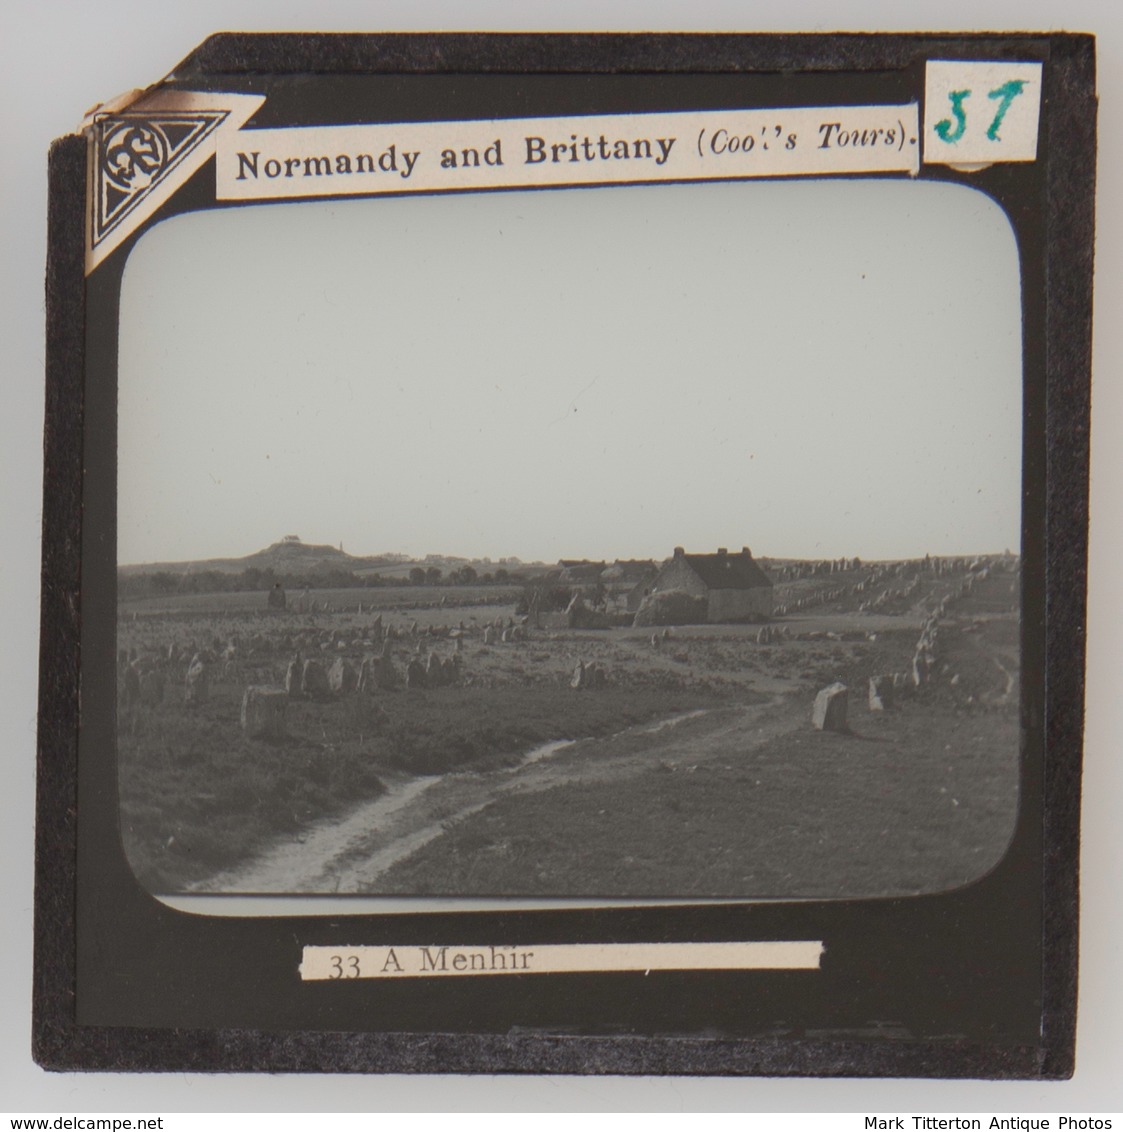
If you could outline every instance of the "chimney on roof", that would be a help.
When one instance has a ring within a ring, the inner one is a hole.
[[[674,557],[679,558],[683,557],[685,552],[683,546],[676,546],[674,549]]]
[[[742,546],[742,555],[749,558],[752,558],[752,554],[750,548],[746,546]]]
[[[723,547],[719,547],[717,550],[717,556],[726,556],[728,552],[727,548]]]

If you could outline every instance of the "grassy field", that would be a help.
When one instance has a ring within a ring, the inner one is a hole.
[[[869,896],[941,891],[977,878],[998,862],[1012,834],[1018,798],[1017,704],[984,704],[978,693],[1001,696],[1003,680],[972,643],[949,639],[945,655],[957,667],[958,685],[942,682],[927,695],[903,700],[896,710],[873,714],[856,695],[848,734],[815,731],[806,725],[807,696],[780,705],[770,714],[773,725],[789,715],[787,727],[758,726],[709,741],[702,731],[672,757],[655,757],[614,781],[574,782],[506,794],[481,811],[449,825],[446,832],[380,877],[380,890],[397,893],[516,895],[531,889],[561,896]],[[848,664],[820,668],[819,682],[840,678],[862,692],[871,661],[880,667],[910,641],[889,639],[876,651]],[[991,623],[1000,648],[1010,624]],[[609,758],[615,753],[598,743],[588,757]]]
[[[123,836],[128,858],[143,883],[154,891],[170,891],[231,866],[269,843],[382,794],[386,776],[439,774],[471,765],[480,769],[505,765],[533,746],[549,740],[597,735],[672,712],[720,703],[722,687],[699,680],[684,683],[661,671],[616,673],[612,684],[589,695],[568,688],[569,675],[578,658],[606,657],[613,651],[606,640],[543,641],[501,648],[468,647],[463,685],[421,690],[401,688],[379,694],[371,719],[356,719],[354,699],[294,700],[287,706],[285,739],[269,742],[243,736],[238,719],[245,685],[281,683],[288,653],[277,649],[235,664],[212,680],[205,703],[186,706],[179,685],[169,687],[158,705],[144,705],[119,717],[119,773]],[[414,649],[402,645],[395,660],[402,671]],[[145,639],[174,634],[175,622],[165,635],[150,623]]]
[[[366,588],[311,589],[308,596],[320,606],[331,605],[336,611],[355,612],[361,605],[364,610],[396,610],[414,608],[453,608],[514,604],[522,590],[517,586],[422,586],[404,585]],[[285,616],[267,608],[267,595],[256,591],[175,594],[128,599],[120,604],[119,615],[123,617],[162,615],[215,618],[237,615],[262,618],[264,624]],[[295,603],[301,591],[289,591],[289,603]]]
[[[167,677],[159,696],[122,706],[119,717],[119,779],[125,852],[143,884],[157,892],[178,891],[293,843],[426,775],[443,783],[400,816],[403,830],[438,822],[434,835],[369,879],[367,891],[419,894],[680,895],[867,895],[936,890],[979,875],[1001,857],[1017,809],[1017,575],[996,573],[953,602],[942,624],[934,683],[885,714],[868,713],[864,698],[869,675],[907,670],[922,620],[944,595],[957,595],[962,578],[926,576],[888,611],[857,613],[858,597],[812,581],[791,590],[823,597],[816,608],[777,620],[787,636],[758,644],[756,626],[695,626],[678,629],[654,648],[650,630],[532,630],[515,642],[483,637],[486,623],[509,623],[514,606],[480,606],[496,587],[340,590],[332,613],[269,613],[262,594],[193,595],[121,605],[119,646]],[[288,702],[284,739],[268,742],[243,736],[238,717],[245,686],[280,684],[291,654],[357,662],[380,649],[371,636],[380,613],[397,671],[420,654],[454,655],[452,633],[461,634],[461,679],[454,686],[380,691],[362,711],[353,694]],[[807,719],[816,690],[839,679],[851,688],[849,733],[813,732]],[[210,650],[210,695],[202,704],[185,704],[182,680],[192,653]],[[584,741],[539,768],[520,771],[520,759],[536,744],[563,738]],[[577,661],[596,662],[608,674],[604,687],[576,690],[568,684]],[[707,713],[659,737],[636,726],[691,712]]]

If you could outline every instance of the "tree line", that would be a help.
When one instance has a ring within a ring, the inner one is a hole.
[[[411,568],[407,575],[384,576],[376,572],[361,575],[341,568],[321,568],[310,574],[276,571],[272,568],[248,568],[240,572],[203,570],[180,574],[167,571],[139,572],[118,572],[118,597],[132,598],[197,593],[270,591],[278,582],[285,590],[365,588],[416,586],[507,585],[521,583],[525,579],[503,568],[481,574],[469,564],[446,571],[434,566]]]

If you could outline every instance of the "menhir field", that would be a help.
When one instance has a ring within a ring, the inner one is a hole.
[[[606,615],[603,628],[577,628],[588,618],[516,613],[515,595],[428,592],[414,607],[324,593],[307,612],[269,607],[265,594],[190,595],[192,602],[122,603],[119,624],[119,776],[123,839],[136,876],[153,892],[295,892],[486,896],[874,896],[945,890],[980,877],[999,861],[1012,834],[1018,803],[1019,570],[1016,558],[773,565],[774,615],[758,623],[632,627]]]

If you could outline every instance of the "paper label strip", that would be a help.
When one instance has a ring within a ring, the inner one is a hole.
[[[920,155],[918,105],[905,105],[717,111],[223,131],[217,142],[217,197],[222,200],[262,200],[458,190],[894,172],[917,175]]]
[[[642,972],[678,970],[818,970],[824,945],[819,941],[756,941],[707,943],[554,944],[517,946],[476,945],[304,946],[300,974],[302,981],[335,981],[351,979],[484,976],[587,972]]]

